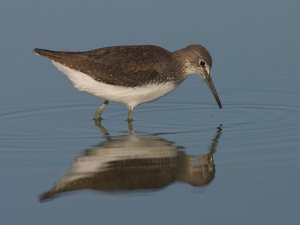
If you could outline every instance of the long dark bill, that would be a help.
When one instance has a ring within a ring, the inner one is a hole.
[[[208,77],[205,79],[204,79],[209,88],[215,99],[220,109],[222,108],[222,105],[220,100],[218,96],[218,94],[215,87],[213,82],[210,76],[206,76]]]

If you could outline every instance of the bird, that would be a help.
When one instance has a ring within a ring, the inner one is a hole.
[[[50,60],[57,69],[66,75],[76,89],[104,99],[104,103],[99,107],[94,116],[95,120],[102,120],[102,113],[107,106],[109,102],[121,103],[126,105],[128,109],[128,115],[127,120],[131,122],[133,109],[139,104],[151,102],[168,94],[181,84],[189,75],[194,74],[198,75],[204,79],[221,110],[222,105],[213,81],[211,77],[212,58],[209,52],[204,46],[198,44],[194,44],[172,52],[164,48],[153,45],[131,45],[104,47],[86,51],[57,51],[35,48],[33,52]]]

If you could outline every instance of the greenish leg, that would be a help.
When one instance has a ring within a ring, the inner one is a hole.
[[[101,115],[104,110],[108,104],[109,102],[110,101],[106,100],[104,102],[95,113],[95,118],[94,116],[95,120],[101,120]]]
[[[131,121],[132,121],[132,114],[133,108],[132,107],[128,107],[128,119],[126,120]]]
[[[109,132],[108,131],[102,124],[101,120],[96,120],[95,118],[95,124],[99,129],[102,135],[107,136],[109,136]]]
[[[130,135],[134,134],[134,128],[133,130],[132,120],[128,120],[127,123],[128,121],[128,130]]]

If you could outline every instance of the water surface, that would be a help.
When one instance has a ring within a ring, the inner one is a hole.
[[[22,2],[10,1],[4,2],[0,7],[1,42],[0,61],[1,66],[0,99],[0,216],[0,224],[268,224],[297,224],[300,219],[299,175],[300,165],[300,107],[299,46],[300,32],[299,2],[293,1],[253,2],[232,1],[223,2],[213,1],[207,3],[196,1],[180,2],[142,2],[138,1],[101,3],[94,1],[88,3],[56,1],[46,3],[31,1]],[[190,77],[177,89],[169,95],[155,102],[137,107],[134,112],[133,128],[128,129],[126,107],[111,103],[105,112],[101,125],[95,123],[92,117],[102,100],[75,90],[67,79],[62,75],[47,61],[32,54],[31,50],[35,47],[71,50],[82,50],[113,45],[154,43],[173,51],[192,43],[203,43],[210,51],[214,60],[212,75],[224,108],[220,111],[204,82],[198,77]]]

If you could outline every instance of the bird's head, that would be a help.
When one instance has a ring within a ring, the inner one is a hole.
[[[177,56],[183,64],[183,71],[186,76],[192,74],[196,74],[202,77],[208,86],[214,97],[220,109],[221,107],[222,109],[222,105],[211,77],[212,59],[210,54],[207,49],[200,45],[191,45],[187,47],[178,51],[174,52],[175,56]]]

